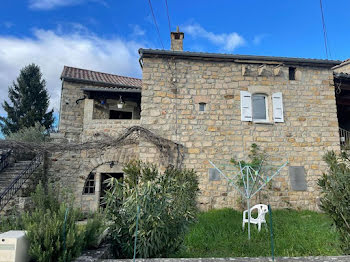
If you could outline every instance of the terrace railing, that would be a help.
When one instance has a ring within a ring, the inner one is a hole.
[[[10,150],[8,150],[8,151],[1,154],[0,157],[0,172],[4,169],[9,165],[9,159],[11,155],[12,151]]]
[[[346,130],[342,128],[339,128],[340,142],[341,146],[345,148],[349,148],[350,146],[350,131]]]
[[[39,154],[35,156],[35,157],[28,165],[11,183],[1,194],[0,197],[0,212],[6,205],[15,195],[22,187],[23,185],[39,166],[42,163],[43,159],[43,154]]]

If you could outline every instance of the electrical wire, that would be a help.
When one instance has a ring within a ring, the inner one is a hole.
[[[170,34],[171,32],[171,26],[169,12],[168,4],[167,0],[165,0],[166,7],[168,20],[169,30]]]
[[[164,46],[161,38],[159,29],[157,23],[153,10],[151,2],[151,0],[148,0],[149,5],[151,10],[154,22],[158,35],[162,48],[163,50],[164,48]]]
[[[330,49],[329,49],[327,33],[326,26],[325,22],[323,9],[322,0],[320,0],[320,7],[322,20],[322,24],[324,37],[324,42],[326,54],[326,59],[328,59],[328,52],[331,57]]]

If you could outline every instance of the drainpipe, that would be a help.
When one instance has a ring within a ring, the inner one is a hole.
[[[143,68],[143,59],[142,61],[143,57],[142,53],[140,58],[139,59],[139,63],[142,70]]]

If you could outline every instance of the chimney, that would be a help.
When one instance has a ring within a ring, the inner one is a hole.
[[[179,28],[177,25],[177,31],[175,32],[171,32],[171,50],[174,51],[183,51],[183,44],[184,34],[183,32],[179,32]]]

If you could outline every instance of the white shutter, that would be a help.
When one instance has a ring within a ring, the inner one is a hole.
[[[273,109],[273,118],[274,122],[284,122],[283,107],[283,103],[282,94],[281,92],[277,92],[272,95]]]
[[[252,121],[252,101],[250,92],[242,91],[240,92],[241,106],[241,121]]]

